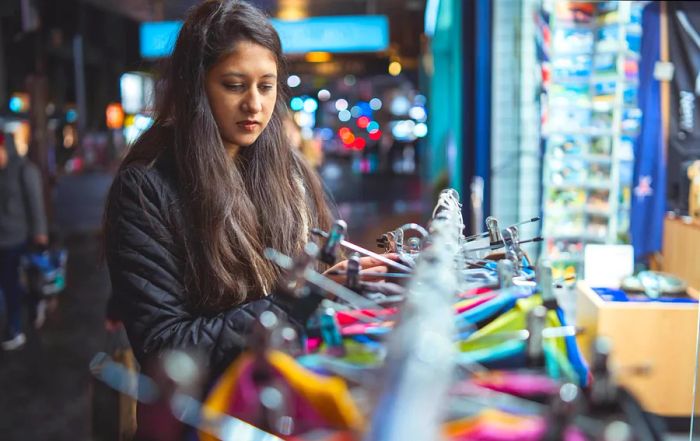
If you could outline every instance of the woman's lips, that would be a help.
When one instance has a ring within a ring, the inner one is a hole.
[[[256,130],[256,129],[259,124],[258,122],[252,121],[242,121],[237,123],[237,125],[243,129],[243,130],[251,132]]]

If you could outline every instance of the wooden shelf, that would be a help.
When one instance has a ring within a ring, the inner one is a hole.
[[[604,336],[610,339],[612,344],[611,364],[616,373],[618,383],[628,388],[641,402],[646,411],[668,417],[689,417],[692,411],[696,361],[696,332],[698,320],[698,303],[622,302],[612,302],[604,300],[584,282],[579,282],[577,286],[576,325],[583,328],[583,332],[577,339],[586,360],[590,362],[592,345],[596,336]],[[632,373],[637,368],[647,368],[648,372],[641,374]]]
[[[697,290],[700,290],[700,220],[693,220],[689,218],[683,218],[675,216],[667,216],[664,221],[664,225],[663,248],[662,252],[663,258],[663,270],[683,279],[692,287]]]

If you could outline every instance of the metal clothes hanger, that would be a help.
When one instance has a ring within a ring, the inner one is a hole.
[[[330,299],[333,300],[329,293],[346,302],[352,307],[359,310],[368,309],[381,309],[380,305],[370,300],[339,284],[317,272],[308,264],[308,257],[302,256],[296,263],[293,259],[274,249],[267,248],[264,252],[266,258],[283,268],[289,270],[293,270],[294,277],[309,283],[320,289],[317,293]],[[371,323],[379,321],[375,317],[367,315],[361,315],[360,320]],[[307,250],[307,254],[314,254],[314,250],[319,248],[311,242],[306,245]],[[298,262],[307,262],[306,266],[300,266]]]
[[[474,241],[487,236],[491,237],[493,232],[489,231],[466,237],[464,240],[468,242]],[[531,223],[540,221],[540,217],[536,217],[519,222],[515,224],[511,225],[517,227]],[[489,218],[487,218],[486,222],[488,226]]]
[[[390,267],[392,267],[401,271],[408,272],[413,270],[407,266],[366,249],[355,244],[345,240],[342,240],[338,242],[342,247],[376,259]],[[312,234],[326,239],[329,237],[327,233],[319,229],[315,228],[311,230]]]

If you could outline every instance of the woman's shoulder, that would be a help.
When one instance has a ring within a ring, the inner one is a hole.
[[[181,214],[180,200],[177,196],[177,190],[172,172],[164,162],[158,159],[149,163],[135,161],[121,167],[112,185],[107,204],[107,219],[126,219],[129,223],[138,224],[143,223],[142,227],[155,235],[155,229],[154,219],[167,227],[176,227],[180,225]]]
[[[156,195],[165,196],[174,195],[176,191],[176,185],[174,165],[171,160],[163,155],[161,155],[153,161],[149,163],[141,161],[136,161],[122,167],[117,174],[115,180],[120,186],[135,189],[140,189],[142,193],[153,193]]]

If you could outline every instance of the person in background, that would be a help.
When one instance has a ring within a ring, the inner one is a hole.
[[[20,284],[20,260],[28,245],[46,247],[48,243],[47,221],[44,206],[41,175],[39,169],[26,159],[18,155],[11,138],[5,139],[4,134],[0,133],[0,289],[3,295],[5,307],[6,323],[0,346],[3,350],[10,351],[22,347],[26,341],[26,337],[22,330],[22,303],[24,292]]]

